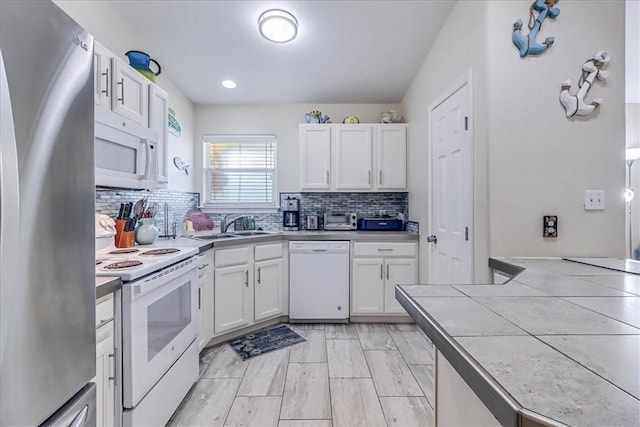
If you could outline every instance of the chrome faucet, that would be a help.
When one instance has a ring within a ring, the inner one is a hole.
[[[240,215],[230,220],[226,219],[232,214],[226,214],[221,222],[221,233],[226,233],[229,227],[233,224],[238,220],[242,218],[246,218],[249,216],[245,215]]]

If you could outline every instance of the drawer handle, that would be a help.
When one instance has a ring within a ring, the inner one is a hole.
[[[113,318],[108,318],[110,319],[102,320],[101,320],[99,324],[96,327],[96,329],[98,329],[112,321],[113,321]]]
[[[371,182],[371,170],[369,170],[368,173],[368,183],[370,186]]]
[[[379,185],[382,185],[383,183],[383,174],[382,169],[379,173]]]
[[[326,184],[329,185],[330,183],[330,177],[329,170],[327,170],[326,173]]]
[[[383,264],[380,264],[380,279],[383,280],[384,278],[383,273],[384,275],[383,270]]]
[[[202,270],[208,267],[209,266],[208,262],[207,264],[202,265],[197,268],[200,270]]]
[[[249,272],[247,269],[245,272],[245,286],[248,287],[249,285]]]
[[[260,266],[257,270],[257,283],[260,284],[261,282],[261,268]]]
[[[390,248],[380,248],[376,250],[379,252],[393,252],[394,249]]]
[[[386,279],[389,280],[389,264],[387,264],[386,267]]]

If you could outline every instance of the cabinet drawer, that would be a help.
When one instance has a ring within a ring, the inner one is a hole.
[[[113,320],[104,324],[96,329],[96,344],[98,344],[114,335],[114,324]]]
[[[251,260],[251,246],[244,246],[242,247],[233,248],[225,249],[219,249],[215,251],[214,261],[215,267],[219,267],[243,264],[249,263]]]
[[[114,299],[113,294],[109,294],[97,300],[96,305],[96,316],[95,323],[96,327],[108,321],[113,320],[114,316]]]
[[[353,245],[353,257],[362,256],[373,256],[382,257],[396,256],[413,257],[417,256],[417,243],[413,242],[399,243],[401,242],[390,242],[386,243],[382,242],[355,242]]]
[[[278,258],[282,258],[283,246],[281,241],[277,243],[260,245],[255,245],[255,252],[254,256],[256,261]]]

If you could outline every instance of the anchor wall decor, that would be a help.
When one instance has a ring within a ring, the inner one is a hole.
[[[584,99],[596,78],[602,81],[606,80],[608,76],[608,72],[602,69],[607,67],[610,57],[609,52],[604,51],[600,51],[582,65],[582,74],[578,83],[579,89],[575,95],[570,94],[571,84],[571,80],[567,79],[562,83],[560,97],[560,101],[566,112],[566,117],[581,116],[586,116],[593,113],[599,106],[602,102],[601,98],[594,99],[592,103],[586,104]]]
[[[528,27],[530,31],[526,37],[522,32],[523,21],[519,18],[513,25],[513,29],[512,40],[515,46],[518,48],[520,57],[522,58],[528,55],[539,55],[549,48],[554,42],[554,37],[548,37],[541,43],[536,40],[536,38],[541,29],[543,21],[548,17],[554,20],[560,13],[560,9],[553,6],[560,0],[536,0],[530,7]],[[534,11],[538,12],[537,19]]]

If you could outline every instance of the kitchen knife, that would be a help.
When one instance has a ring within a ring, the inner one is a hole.
[[[125,206],[125,204],[124,203],[120,203],[120,207],[119,212],[117,218],[118,220],[123,219],[124,212]]]

